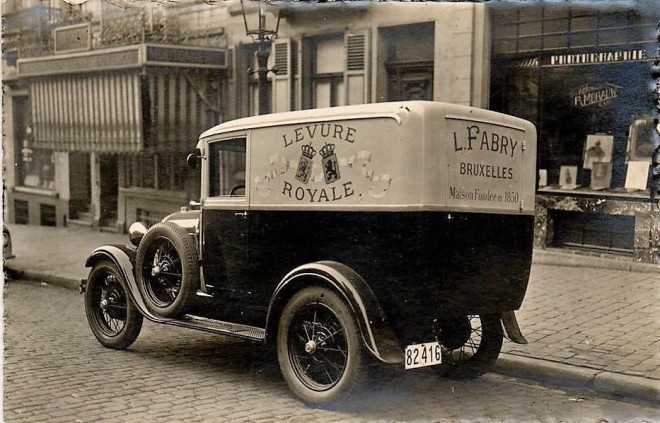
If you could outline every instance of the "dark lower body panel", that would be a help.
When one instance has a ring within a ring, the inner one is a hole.
[[[451,315],[498,313],[520,308],[525,294],[531,266],[534,216],[476,213],[415,212],[323,212],[257,211],[253,210],[248,213],[249,225],[247,263],[249,267],[242,281],[227,279],[227,286],[217,286],[219,296],[236,296],[230,303],[243,311],[244,323],[263,327],[268,303],[276,285],[289,271],[302,264],[323,260],[338,261],[352,268],[366,280],[380,302],[390,323],[400,337],[407,339],[428,336],[433,319]],[[213,231],[213,215],[205,215],[209,228]]]

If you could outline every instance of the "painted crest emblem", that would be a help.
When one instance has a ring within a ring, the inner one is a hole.
[[[295,177],[298,181],[304,184],[308,183],[312,172],[313,162],[313,158],[316,152],[310,143],[301,147],[302,152],[300,158],[298,166]]]
[[[321,148],[320,153],[322,157],[322,164],[325,183],[329,184],[336,181],[340,179],[339,165],[334,149],[335,148],[334,144],[327,144]]]

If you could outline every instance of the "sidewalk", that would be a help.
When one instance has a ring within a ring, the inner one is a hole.
[[[496,372],[562,386],[576,386],[602,393],[619,395],[652,402],[660,402],[660,280],[660,266],[627,261],[585,256],[558,251],[535,251],[529,287],[521,310],[516,312],[521,329],[530,343],[524,346],[505,341],[503,351],[494,368]],[[77,289],[80,279],[86,278],[89,271],[84,265],[85,259],[92,250],[100,245],[128,243],[127,235],[94,231],[87,228],[61,228],[7,224],[12,236],[14,258],[5,263],[7,269],[17,272],[20,277]]]

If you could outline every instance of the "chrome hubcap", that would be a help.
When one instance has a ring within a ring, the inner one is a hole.
[[[314,354],[316,352],[317,346],[316,342],[313,340],[309,340],[305,345],[305,351],[310,354]]]

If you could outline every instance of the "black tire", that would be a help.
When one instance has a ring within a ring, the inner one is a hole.
[[[297,292],[286,305],[280,318],[277,340],[278,361],[284,378],[292,392],[303,401],[310,404],[320,404],[329,403],[345,397],[358,387],[363,378],[364,351],[357,323],[349,308],[334,292],[322,287],[312,286]]]
[[[451,378],[467,379],[475,378],[488,371],[498,358],[503,342],[503,333],[499,315],[471,315],[444,319],[437,322],[436,333],[442,352],[442,364],[432,367],[442,375]]]
[[[136,273],[137,285],[149,311],[160,317],[176,317],[185,311],[193,302],[199,285],[199,273],[197,248],[190,234],[182,228],[172,223],[162,222],[153,226],[144,236],[138,247],[136,261]]]
[[[132,345],[140,333],[143,321],[143,316],[137,309],[121,282],[121,274],[111,262],[101,261],[94,266],[89,275],[85,292],[85,307],[88,323],[94,335],[103,346],[114,349],[125,349]]]

